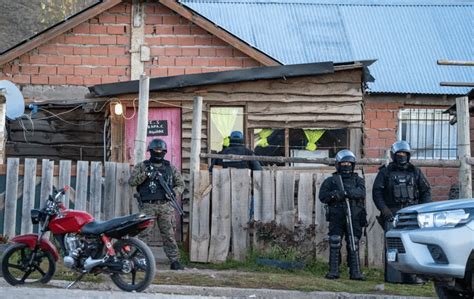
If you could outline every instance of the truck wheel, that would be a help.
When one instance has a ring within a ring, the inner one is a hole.
[[[456,283],[455,287],[449,287],[445,284],[440,282],[435,281],[434,283],[435,289],[437,296],[441,299],[472,298],[473,298],[473,296],[471,292],[466,289],[461,285],[457,282]]]

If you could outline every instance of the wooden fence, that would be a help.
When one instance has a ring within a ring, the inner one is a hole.
[[[328,258],[327,243],[328,223],[325,219],[325,210],[318,197],[321,183],[332,174],[314,170],[307,172],[288,170],[272,170],[254,171],[252,176],[248,169],[213,169],[211,184],[208,171],[200,171],[195,180],[191,222],[190,257],[192,261],[201,262],[222,262],[229,258],[243,260],[254,242],[250,240],[248,223],[254,221],[269,223],[273,221],[277,224],[290,230],[300,227],[315,226],[314,245],[316,249],[316,257],[324,260]],[[382,228],[376,223],[375,216],[379,214],[372,201],[372,186],[376,174],[369,174],[365,176],[366,186],[366,205],[369,223],[366,232],[361,241],[361,258],[369,266],[383,266],[383,248],[384,240]],[[252,220],[249,212],[253,207],[253,214]]]
[[[66,185],[71,186],[71,190],[65,195],[65,205],[74,209],[88,211],[98,220],[106,220],[138,211],[137,203],[133,198],[133,189],[127,184],[130,176],[130,165],[126,163],[105,162],[105,166],[100,162],[79,161],[73,166],[71,161],[63,160],[56,166],[53,161],[45,159],[41,161],[41,165],[37,167],[37,159],[25,159],[24,165],[20,165],[18,158],[9,158],[6,165],[4,181],[0,179],[0,185],[5,185],[0,197],[0,224],[0,234],[11,237],[19,234],[30,233],[34,230],[30,217],[30,209],[42,207],[47,196],[51,193],[53,185],[59,189]]]
[[[195,189],[191,217],[190,255],[192,261],[205,262],[221,262],[229,258],[240,260],[245,258],[251,243],[248,226],[250,220],[266,223],[274,222],[292,231],[296,227],[305,227],[314,224],[316,229],[314,246],[317,248],[316,257],[327,260],[328,255],[326,243],[328,224],[325,220],[323,207],[318,198],[320,185],[330,174],[315,170],[307,172],[288,170],[273,170],[255,171],[252,176],[249,170],[233,169],[214,169],[211,182],[208,171],[201,171],[194,182]],[[24,165],[20,165],[18,158],[9,158],[3,169],[5,175],[0,181],[0,234],[11,237],[19,234],[30,233],[38,229],[31,224],[30,209],[41,207],[47,197],[51,192],[53,185],[59,188],[65,185],[71,186],[71,190],[65,195],[65,206],[72,208],[89,211],[97,220],[105,220],[139,211],[136,202],[133,198],[133,190],[128,184],[130,173],[130,164],[124,163],[106,162],[104,166],[99,162],[78,161],[76,165],[67,160],[60,161],[58,166],[52,161],[44,159],[39,166],[36,159],[25,159]],[[367,192],[367,207],[369,224],[366,236],[362,238],[361,257],[369,266],[379,266],[383,264],[383,233],[375,219],[376,211],[371,198],[372,186],[375,174],[365,175]],[[252,219],[249,212],[253,208]],[[253,203],[249,200],[253,197]]]

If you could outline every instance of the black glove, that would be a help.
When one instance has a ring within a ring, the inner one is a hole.
[[[393,221],[393,214],[389,208],[385,206],[382,210],[381,212],[383,217],[385,221],[389,221],[389,222]]]
[[[335,202],[340,202],[344,201],[346,196],[344,191],[336,190],[335,190],[331,192],[331,200]]]

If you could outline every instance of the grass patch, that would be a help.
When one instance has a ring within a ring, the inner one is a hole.
[[[350,280],[348,271],[345,266],[341,266],[341,278],[337,280],[328,280],[323,277],[328,271],[327,263],[315,260],[307,262],[306,267],[301,270],[285,270],[269,266],[259,265],[255,262],[257,258],[272,258],[287,261],[294,261],[294,256],[279,249],[274,249],[267,252],[252,252],[246,260],[241,262],[231,260],[218,264],[190,263],[186,253],[182,255],[186,267],[191,269],[195,268],[199,271],[171,271],[159,272],[155,279],[154,284],[169,284],[203,286],[280,289],[306,291],[324,291],[391,295],[436,297],[432,281],[422,285],[408,285],[384,283],[383,270],[371,268],[363,268],[363,272],[367,279],[366,281],[358,281]],[[378,290],[381,284],[385,284],[383,291]]]

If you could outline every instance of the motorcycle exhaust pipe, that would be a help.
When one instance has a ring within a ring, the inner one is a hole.
[[[103,259],[93,259],[90,257],[89,257],[85,260],[84,265],[84,269],[88,272],[94,268],[95,267],[105,263],[105,258]]]

